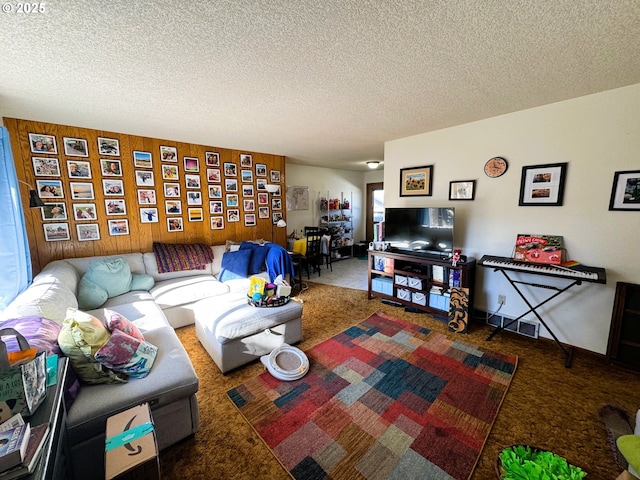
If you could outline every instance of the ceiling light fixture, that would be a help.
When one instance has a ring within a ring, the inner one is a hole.
[[[369,169],[375,169],[379,166],[380,162],[378,161],[367,161],[366,163]]]

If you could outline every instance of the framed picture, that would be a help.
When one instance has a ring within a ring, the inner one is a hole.
[[[246,212],[251,212],[255,211],[255,201],[252,199],[248,199],[250,200],[243,200],[243,210]]]
[[[122,180],[109,179],[107,180],[102,180],[103,186],[103,192],[105,196],[120,196],[124,195],[124,189]]]
[[[46,203],[44,207],[40,209],[43,220],[65,220],[68,218],[67,215],[66,205],[63,203]]]
[[[271,183],[278,183],[281,181],[280,172],[279,170],[270,170],[270,179]]]
[[[34,174],[37,176],[60,177],[59,163],[57,158],[33,157],[32,156],[32,160],[34,169]]]
[[[561,206],[563,201],[563,195],[567,163],[552,164],[531,166],[523,166],[522,171],[519,206]]]
[[[432,196],[433,170],[433,165],[425,166],[400,169],[400,196]]]
[[[152,156],[150,152],[137,151],[133,151],[134,166],[138,168],[152,168]]]
[[[271,206],[272,210],[281,210],[282,208],[282,199],[277,198],[273,198],[272,200],[272,204]]]
[[[62,241],[70,239],[68,223],[45,223],[43,225],[45,240],[49,242],[54,241]]]
[[[475,196],[475,180],[465,180],[463,181],[451,181],[449,184],[449,200],[474,200]]]
[[[76,178],[92,179],[91,170],[91,166],[89,162],[85,161],[67,161],[68,174],[71,179]]]
[[[224,175],[227,176],[232,176],[236,177],[237,175],[237,165],[233,163],[224,163]]]
[[[272,222],[275,226],[279,220],[283,219],[283,214],[279,212],[276,212],[272,213]]]
[[[188,211],[188,218],[190,222],[199,222],[203,221],[203,209],[201,208],[189,208]]]
[[[119,219],[117,220],[108,220],[108,224],[109,234],[112,236],[125,235],[129,235],[129,225],[127,219]]]
[[[167,228],[169,232],[174,232],[183,231],[183,221],[182,217],[173,217],[167,219]]]
[[[255,186],[246,184],[248,185],[243,184],[242,187],[242,196],[245,197],[253,197],[254,195],[254,187]]]
[[[263,219],[268,219],[270,215],[269,208],[270,207],[260,206],[262,207],[258,207],[258,218]]]
[[[215,152],[206,152],[205,155],[205,162],[206,166],[213,167],[217,167],[221,164],[220,163],[219,153]]]
[[[246,183],[252,183],[253,181],[253,171],[251,170],[241,170],[241,182]]]
[[[219,183],[221,182],[221,178],[220,169],[207,168],[207,181],[210,183]]]
[[[99,226],[98,224],[78,224],[76,226],[78,241],[94,241],[100,239]]]
[[[238,183],[237,179],[225,179],[225,190],[228,192],[237,192],[238,190]]]
[[[262,178],[258,178],[257,180],[256,178],[256,189],[259,191],[266,191],[267,180]]]
[[[62,182],[59,180],[36,180],[36,187],[38,194],[41,199],[54,198],[64,198],[64,194],[62,186]]]
[[[163,187],[164,189],[164,196],[167,197],[180,197],[180,187],[178,183],[164,183]]]
[[[251,168],[252,166],[252,155],[246,154],[240,154],[240,166],[243,168]]]
[[[226,206],[229,207],[238,207],[239,205],[239,196],[236,194],[226,194]]]
[[[158,212],[157,208],[148,208],[144,207],[139,209],[140,211],[140,223],[158,223]]]
[[[65,155],[67,156],[88,157],[88,147],[86,139],[75,138],[63,137],[63,142]]]
[[[170,162],[177,163],[178,158],[177,153],[177,148],[168,146],[160,146],[160,158],[162,162]]]
[[[100,159],[100,164],[101,172],[103,176],[122,176],[121,160],[112,159]]]
[[[614,177],[610,202],[609,210],[619,210],[636,211],[640,210],[640,170],[634,171],[623,171],[615,172]]]
[[[259,192],[257,195],[257,201],[258,205],[267,205],[269,204],[269,200],[268,193],[263,193]]]
[[[162,178],[166,180],[178,180],[179,176],[178,170],[178,166],[176,165],[164,165],[163,163],[162,168]]]
[[[156,205],[156,197],[155,190],[139,189],[137,192],[138,199],[138,203],[142,205]]]
[[[240,214],[238,209],[231,209],[227,210],[227,221],[230,222],[239,222],[240,220]]]
[[[87,200],[95,198],[93,184],[88,182],[87,183],[75,182],[70,183],[71,198],[74,200]]]
[[[209,198],[222,198],[223,196],[222,187],[219,185],[209,185],[208,188],[208,194]]]
[[[86,203],[82,204],[78,203],[73,205],[74,219],[82,221],[83,220],[97,220],[97,214],[96,207],[94,203]]]
[[[256,172],[256,176],[259,177],[266,177],[267,175],[267,165],[265,164],[256,164],[255,166]]]
[[[152,171],[135,170],[136,184],[138,186],[154,186],[154,176]]]
[[[223,202],[221,201],[210,201],[209,204],[209,213],[212,214],[222,214],[223,212]]]
[[[191,174],[185,174],[185,178],[186,188],[189,189],[200,189],[201,185],[200,181],[200,177],[199,175]]]
[[[165,201],[165,210],[166,214],[174,215],[183,213],[182,212],[182,205],[180,200],[173,200],[169,201]]]
[[[184,164],[184,168],[185,172],[199,172],[199,162],[198,158],[194,157],[185,157],[183,158]]]
[[[57,147],[56,140],[55,136],[51,135],[29,133],[28,135],[31,152],[36,153],[57,154]]]
[[[105,201],[106,213],[109,216],[122,215],[126,215],[127,211],[126,210],[126,204],[124,199],[109,199]]]
[[[199,191],[190,191],[188,192],[187,193],[187,205],[195,206],[202,205],[202,193]]]
[[[100,155],[115,156],[120,156],[119,143],[118,139],[113,139],[102,137],[98,137],[97,141]]]
[[[222,216],[212,216],[211,219],[211,229],[215,230],[216,229],[224,229],[224,217]]]
[[[244,225],[247,226],[256,226],[256,218],[255,214],[245,214],[244,217]]]

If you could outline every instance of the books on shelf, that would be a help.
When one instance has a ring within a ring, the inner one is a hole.
[[[25,452],[23,461],[20,465],[0,473],[0,480],[13,480],[32,473],[35,469],[41,456],[45,442],[49,432],[49,423],[44,423],[33,427],[32,426],[27,448]]]
[[[30,423],[24,423],[15,427],[0,432],[0,471],[4,471],[15,467],[21,465],[25,457],[25,453],[29,442],[30,434]]]

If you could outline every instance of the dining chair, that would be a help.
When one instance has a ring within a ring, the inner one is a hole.
[[[315,235],[310,234],[306,236],[306,252],[301,259],[306,268],[308,278],[310,278],[310,273],[312,270],[315,274],[316,270],[320,277],[321,271],[320,266],[322,261],[321,250],[321,237],[319,234]]]

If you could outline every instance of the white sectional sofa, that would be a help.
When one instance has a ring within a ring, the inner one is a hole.
[[[159,273],[154,253],[141,253],[68,259],[51,262],[35,277],[30,287],[18,296],[0,315],[0,322],[10,319],[31,316],[44,317],[62,324],[68,307],[77,308],[78,284],[92,262],[120,256],[127,261],[132,274],[147,274],[154,278],[155,284],[150,291],[132,291],[107,300],[100,308],[86,312],[103,319],[103,309],[108,308],[123,315],[137,326],[148,342],[158,347],[158,353],[148,376],[121,384],[82,385],[67,414],[67,428],[75,479],[104,478],[104,448],[106,420],[109,416],[144,402],[150,403],[159,448],[163,449],[195,433],[199,424],[198,403],[196,397],[198,389],[198,378],[189,358],[174,329],[194,323],[199,315],[204,318],[213,314],[224,318],[225,312],[237,310],[239,299],[245,297],[250,281],[245,277],[222,282],[218,281],[225,245],[211,247],[215,258],[205,269]],[[291,311],[279,321],[272,308],[255,309],[258,317],[269,316],[269,322],[256,322],[256,328],[231,328],[237,333],[220,339],[229,346],[229,352],[234,358],[224,364],[235,367],[257,358],[257,350],[246,351],[247,337],[262,338],[265,329],[271,326],[284,332],[289,331],[286,337],[289,343],[301,341],[301,321],[302,307],[297,314],[292,316]],[[215,328],[210,341],[216,342]],[[243,323],[243,318],[235,317],[235,322]],[[225,333],[231,331],[227,322]]]

